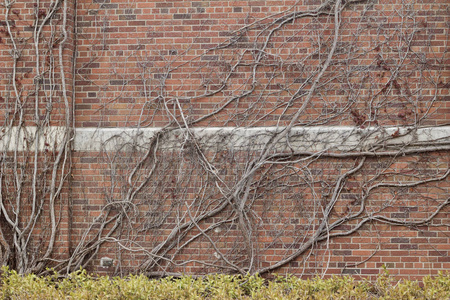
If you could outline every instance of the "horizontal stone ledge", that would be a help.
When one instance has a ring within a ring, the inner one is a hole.
[[[104,151],[127,151],[148,146],[151,139],[157,133],[163,130],[159,143],[161,149],[179,149],[189,144],[188,140],[193,136],[204,149],[219,150],[234,149],[260,151],[277,134],[281,133],[285,129],[280,127],[253,127],[249,128],[237,127],[197,127],[189,129],[176,129],[170,130],[159,128],[76,128],[74,133],[73,150],[93,152]],[[273,151],[307,151],[311,152],[328,150],[333,151],[370,151],[375,148],[387,150],[400,147],[406,148],[446,144],[450,144],[450,126],[418,128],[398,127],[372,127],[363,129],[349,126],[319,126],[315,127],[293,127],[288,134],[273,145]],[[37,134],[36,127],[24,127],[19,131],[15,126],[9,130],[4,131],[0,137],[0,151],[11,151],[15,149],[19,151],[34,150],[37,144],[39,150],[48,150],[57,149],[63,139],[65,132],[65,127],[48,127],[42,130]]]

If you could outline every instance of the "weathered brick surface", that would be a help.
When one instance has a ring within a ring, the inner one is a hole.
[[[307,276],[325,272],[329,274],[351,274],[369,277],[379,273],[381,267],[385,265],[397,276],[412,278],[419,278],[448,268],[449,243],[447,222],[449,215],[448,210],[444,210],[428,225],[409,228],[376,223],[369,224],[351,236],[341,237],[315,245],[309,253],[306,264],[300,259],[292,261],[276,272],[287,272]],[[289,183],[295,185],[295,178],[286,178],[279,187],[266,190],[255,202],[253,207],[258,216],[258,248],[260,258],[255,264],[259,267],[269,266],[291,253],[303,243],[302,238],[309,226],[313,203],[312,196],[306,187],[289,187]],[[140,233],[135,233],[133,241],[151,250],[163,237],[168,235],[177,217],[177,211],[173,205],[193,201],[198,194],[204,192],[212,192],[213,187],[199,184],[205,180],[202,175],[194,173],[184,187],[174,185],[174,178],[185,175],[185,170],[195,170],[194,162],[187,162],[182,170],[172,165],[172,171],[164,178],[158,178],[146,192],[150,197],[146,199],[144,194],[138,207],[139,214],[135,215]],[[101,205],[108,199],[116,197],[120,200],[120,195],[110,194],[111,170],[105,162],[104,153],[75,153],[75,162],[73,194],[74,201],[74,236],[79,236],[98,214]],[[449,193],[448,180],[434,195],[431,188],[424,187],[426,193],[408,188],[393,206],[384,210],[383,215],[390,217],[408,211],[411,218],[417,218],[433,209],[431,202]],[[214,249],[206,239],[200,238],[179,254],[176,261],[181,265],[177,268],[170,267],[167,271],[194,273],[225,271],[195,263],[183,264],[186,260],[214,260]],[[240,231],[236,224],[231,223],[220,226],[220,232],[211,232],[210,236],[229,257],[237,261],[245,259],[244,242]],[[336,175],[330,170],[345,167],[337,161],[324,160],[316,164],[313,169],[324,170],[314,177],[324,182],[333,182]],[[123,272],[127,272],[145,260],[145,255],[124,251],[121,255]],[[387,189],[372,196],[369,210],[377,210],[391,192]],[[349,197],[337,206],[330,222],[345,212],[354,199]],[[231,167],[224,164],[222,169],[218,170],[221,174],[237,172],[244,166]],[[114,246],[110,245],[100,254],[118,259]],[[173,163],[171,156],[180,157],[176,152],[171,154],[161,153],[157,156],[169,164]],[[92,269],[101,272],[110,271],[98,267],[99,261],[95,259]],[[153,226],[165,217],[163,226],[159,228]],[[362,176],[370,178],[372,170],[366,170]],[[364,177],[354,181],[361,185],[365,182]],[[167,199],[162,203],[156,204],[154,199]],[[121,172],[123,167],[118,164],[115,172]],[[193,230],[186,239],[200,232]],[[218,215],[214,221],[222,220],[223,215]],[[430,160],[442,157],[443,153],[438,154]],[[202,225],[207,226],[213,224],[211,220]],[[411,167],[414,161],[408,158]],[[352,225],[348,225],[344,230],[350,229]],[[322,193],[317,198],[325,197]],[[331,168],[327,172],[324,167]]]
[[[180,122],[179,107],[184,108],[186,119],[195,120],[221,109],[214,117],[202,119],[192,126],[285,126],[302,106],[301,100],[280,106],[295,93],[312,87],[306,79],[310,70],[324,62],[324,51],[313,52],[321,42],[315,39],[318,32],[325,48],[329,46],[334,34],[333,18],[326,15],[317,18],[305,17],[286,24],[274,33],[263,53],[257,51],[269,33],[263,28],[285,11],[296,13],[316,8],[324,2],[315,0],[296,1],[292,0],[226,1],[79,0],[70,2],[69,39],[64,54],[67,86],[73,106],[75,127],[164,127],[172,120],[171,110]],[[342,12],[339,46],[343,49],[363,49],[349,61],[344,50],[323,76],[331,80],[345,70],[353,70],[349,77],[336,80],[330,88],[320,90],[299,121],[307,124],[334,112],[351,102],[352,106],[326,125],[377,126],[406,126],[411,119],[430,114],[420,125],[444,125],[450,121],[450,104],[448,92],[448,17],[446,1],[418,1],[404,6],[401,1],[378,0],[369,4],[356,4]],[[401,277],[416,278],[450,269],[449,253],[450,249],[449,212],[447,206],[426,226],[399,227],[375,222],[367,224],[355,234],[319,243],[305,254],[276,271],[308,275],[319,273],[342,274],[371,277],[384,265]],[[259,259],[253,263],[259,267],[265,267],[289,255],[303,242],[301,233],[309,230],[309,214],[316,199],[321,206],[326,202],[326,188],[319,182],[331,182],[354,165],[354,160],[319,159],[311,163],[313,185],[321,192],[315,196],[308,188],[296,184],[298,178],[286,176],[279,186],[270,186],[270,179],[278,176],[274,169],[254,203],[256,236]],[[59,253],[63,256],[71,253],[95,219],[105,213],[104,206],[123,197],[128,167],[137,161],[127,153],[74,152],[70,185],[63,191]],[[119,238],[130,237],[133,242],[124,245],[131,248],[139,244],[149,251],[170,232],[183,206],[193,202],[198,194],[210,193],[207,205],[215,203],[214,185],[204,186],[206,177],[186,152],[157,153],[167,172],[138,195],[138,212],[122,222],[134,222]],[[448,179],[404,190],[396,194],[388,187],[379,189],[369,203],[374,211],[394,195],[399,202],[382,210],[387,218],[410,219],[427,217],[439,200],[450,195],[450,184]],[[124,250],[118,251],[114,243],[106,243],[87,267],[98,272],[130,272],[146,259],[145,255]],[[168,271],[191,273],[228,271],[198,264],[197,260],[214,261],[214,249],[206,238],[199,238],[177,255],[178,267],[169,267]],[[426,158],[419,156],[401,157],[389,167],[394,175],[382,177],[380,181],[395,182],[406,179],[397,172],[420,170],[429,174],[442,169],[449,163],[448,153],[437,152]],[[368,168],[347,183],[331,219],[344,215],[352,205],[359,205],[362,185],[386,165],[386,160],[379,158],[371,160]],[[230,222],[220,227],[220,231],[211,233],[211,237],[233,261],[245,260],[244,241],[236,223]],[[11,63],[5,25],[0,23],[0,108],[6,110]],[[34,5],[28,1],[16,1],[10,18],[16,28],[14,34],[26,41],[32,34],[30,27]],[[245,168],[246,156],[225,150],[221,158],[214,157],[219,173],[231,184]],[[26,92],[33,82],[28,76],[34,69],[33,50],[29,43],[23,47],[23,59],[18,67],[20,82]],[[99,259],[105,255],[122,261],[119,269],[101,269]],[[398,79],[390,80],[395,65],[404,58],[400,54],[411,50],[421,55],[405,57],[405,67],[398,71]],[[375,93],[386,94],[386,101],[378,103],[376,120],[371,121],[373,110],[370,99]],[[51,125],[62,125],[64,110],[61,102],[55,102],[55,115]],[[412,49],[396,48],[413,33]],[[253,62],[261,54],[260,66],[254,74]],[[195,228],[179,244],[200,233]],[[231,211],[224,210],[214,221],[220,220]],[[423,74],[438,80],[434,82],[423,80]],[[175,181],[186,174],[190,174],[186,181]],[[362,80],[358,70],[363,70],[367,80]],[[240,97],[248,90],[254,91],[250,96]],[[351,83],[361,84],[356,93]],[[114,206],[108,218],[121,206]],[[230,168],[228,158],[236,163]],[[253,28],[244,34],[243,28]]]

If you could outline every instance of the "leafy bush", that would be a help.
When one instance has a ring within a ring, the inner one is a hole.
[[[23,276],[7,268],[3,268],[2,283],[0,294],[0,299],[450,299],[450,274],[440,273],[436,278],[424,277],[422,288],[417,281],[403,281],[395,282],[386,270],[373,283],[366,281],[357,281],[349,276],[337,276],[327,279],[316,278],[305,280],[300,279],[294,276],[277,276],[272,280],[266,280],[259,276],[209,275],[202,278],[195,278],[187,276],[177,279],[170,277],[158,280],[152,280],[142,275],[131,275],[124,278],[103,276],[95,278],[83,270],[78,271],[63,279],[58,279],[60,275],[56,274],[42,278],[32,274]]]

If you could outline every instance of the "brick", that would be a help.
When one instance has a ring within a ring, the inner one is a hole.
[[[350,274],[352,275],[361,274],[361,270],[359,269],[344,269],[342,272],[342,274]]]
[[[391,243],[409,243],[410,241],[410,239],[408,238],[392,238],[391,241]]]

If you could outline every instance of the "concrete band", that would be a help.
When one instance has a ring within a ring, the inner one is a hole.
[[[159,143],[161,149],[180,149],[193,135],[203,147],[218,150],[234,149],[259,150],[276,134],[282,132],[283,128],[279,127],[259,127],[247,128],[225,127],[209,127],[205,128],[179,129],[170,130],[159,128],[76,128],[74,131],[73,150],[93,152],[104,151],[128,151],[137,147],[145,147],[156,133],[163,130]],[[287,136],[276,143],[273,150],[280,151],[321,151],[325,150],[342,151],[371,151],[375,147],[386,150],[401,146],[406,148],[430,146],[432,143],[437,145],[450,144],[450,126],[420,128],[416,129],[405,127],[375,127],[362,129],[348,126],[334,126],[332,127],[294,127]],[[64,127],[48,127],[36,134],[36,127],[22,127],[17,136],[17,126],[3,132],[0,137],[0,151],[11,151],[15,149],[19,151],[34,151],[37,145],[39,150],[45,150],[58,149],[65,133]]]

